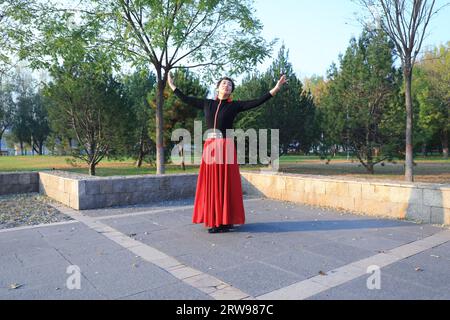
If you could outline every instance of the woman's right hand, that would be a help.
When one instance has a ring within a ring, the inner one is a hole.
[[[167,82],[170,87],[174,92],[176,88],[176,86],[174,84],[172,76],[170,71],[169,70],[168,75]]]

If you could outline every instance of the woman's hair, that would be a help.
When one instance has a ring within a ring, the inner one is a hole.
[[[232,86],[232,92],[234,91],[235,87],[234,81],[231,78],[227,77],[222,77],[217,83],[216,88],[218,88],[223,80],[227,80],[231,82]]]

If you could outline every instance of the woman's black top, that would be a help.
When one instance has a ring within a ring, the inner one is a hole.
[[[272,96],[270,92],[268,92],[259,98],[254,100],[242,101],[236,101],[204,99],[187,96],[181,92],[177,87],[174,92],[182,101],[196,108],[204,111],[206,122],[208,129],[214,129],[214,124],[216,113],[220,102],[220,107],[217,114],[216,127],[222,133],[223,137],[226,137],[226,129],[233,129],[233,121],[239,112],[246,111],[257,107],[269,100]]]

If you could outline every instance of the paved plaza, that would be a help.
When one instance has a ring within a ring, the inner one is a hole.
[[[0,230],[0,299],[181,299],[185,300],[234,299],[238,300],[317,299],[450,299],[450,230],[438,226],[355,215],[338,211],[258,198],[245,198],[245,206],[247,223],[230,233],[209,234],[203,226],[191,224],[193,198],[164,204],[78,211],[59,205],[58,209],[73,219],[55,224]]]

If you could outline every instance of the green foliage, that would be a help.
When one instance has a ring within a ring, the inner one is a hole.
[[[327,88],[327,94],[322,99],[321,111],[322,129],[328,144],[343,145],[352,150],[369,172],[373,172],[373,165],[385,158],[392,158],[398,150],[398,145],[392,143],[399,134],[397,126],[401,122],[399,116],[399,92],[401,80],[401,75],[393,66],[393,46],[387,39],[386,35],[380,31],[365,29],[358,40],[352,39],[346,53],[340,59],[340,66],[338,70],[333,64],[329,72],[329,82]],[[378,156],[374,153],[379,149]]]
[[[0,77],[0,140],[6,130],[6,129],[10,128],[13,122],[15,110],[16,110],[16,104],[13,99],[14,89],[13,84],[9,78]]]
[[[175,143],[171,141],[171,136],[173,131],[180,128],[188,130],[191,134],[192,140],[194,136],[194,121],[204,121],[203,112],[194,108],[191,106],[184,103],[178,98],[175,95],[171,89],[166,87],[164,91],[164,106],[163,110],[164,124],[164,145],[167,150],[172,150]],[[180,90],[187,95],[202,98],[206,98],[208,91],[206,87],[200,83],[199,78],[193,73],[187,69],[178,69],[174,74],[174,80]],[[149,102],[154,114],[156,107],[156,90],[153,90],[149,96]],[[148,124],[150,137],[151,136],[154,142],[156,138],[156,130],[154,122],[150,121]],[[170,158],[171,154],[168,152],[166,155],[166,161]]]
[[[49,115],[53,131],[64,136],[73,137],[78,143],[73,152],[73,156],[87,162],[95,175],[95,167],[106,155],[119,153],[124,142],[122,137],[126,137],[126,124],[130,116],[130,111],[123,97],[123,89],[120,83],[115,80],[111,73],[111,66],[105,61],[103,52],[94,52],[81,56],[74,55],[64,61],[63,66],[54,65],[50,71],[54,81],[47,85],[45,92],[49,100]]]
[[[263,95],[276,84],[282,74],[286,75],[289,81],[289,85],[285,86],[282,91],[273,98],[266,102],[263,107],[248,111],[239,116],[236,122],[236,127],[242,128],[245,131],[251,128],[256,129],[279,129],[280,139],[280,147],[282,153],[287,153],[289,144],[299,142],[301,151],[308,153],[318,134],[315,128],[315,108],[312,97],[309,93],[304,91],[302,84],[293,71],[292,65],[289,61],[289,54],[284,45],[280,49],[277,57],[267,71],[261,75],[257,73],[244,79],[242,85],[237,88],[235,94],[238,99],[243,100],[253,99],[259,95]]]
[[[141,155],[143,160],[150,163],[154,161],[155,155],[155,141],[148,135],[150,119],[154,118],[154,111],[150,106],[149,101],[151,93],[155,88],[156,78],[154,74],[145,69],[137,69],[133,74],[124,76],[122,80],[124,89],[125,98],[130,109],[131,114],[129,120],[125,125],[127,126],[125,139],[128,141],[124,144],[123,156],[132,156],[136,161]]]
[[[419,108],[419,119],[418,124],[425,137],[420,142],[426,144],[431,144],[433,137],[438,136],[444,150],[447,149],[447,155],[443,155],[448,157],[448,143],[450,131],[450,42],[426,53],[420,62],[419,61],[415,69],[413,85],[415,95]]]

